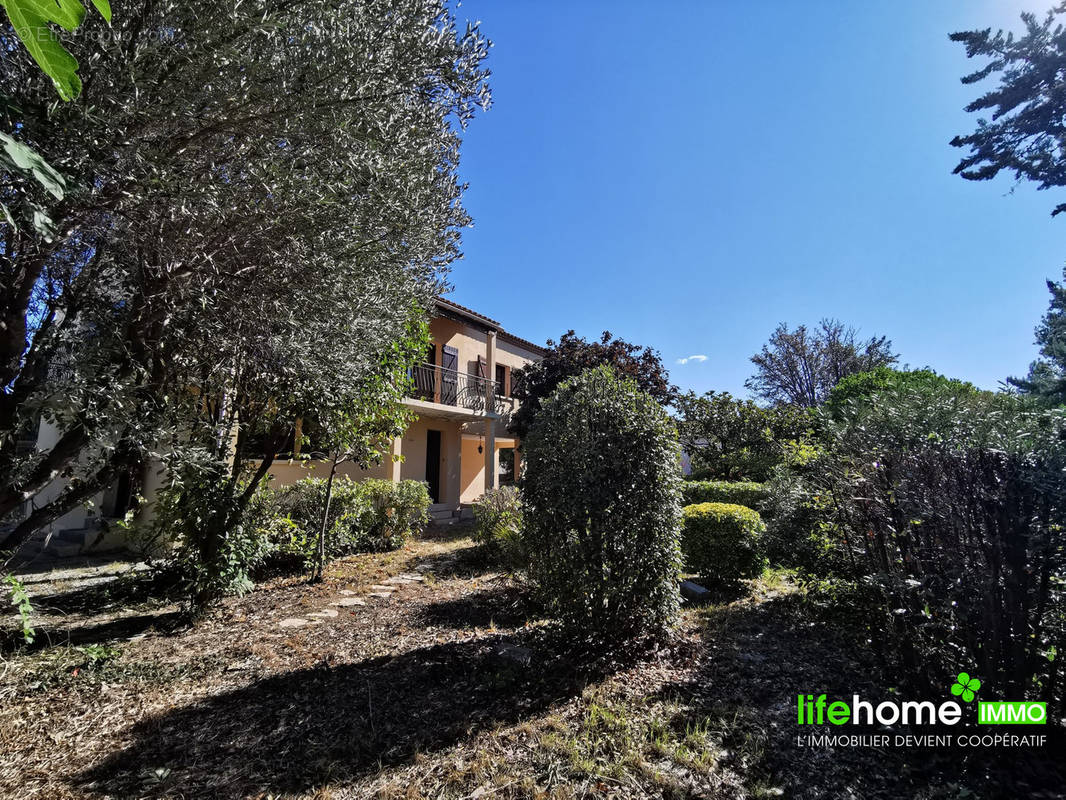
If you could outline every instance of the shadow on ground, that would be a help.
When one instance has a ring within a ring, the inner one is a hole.
[[[170,634],[187,626],[189,618],[177,611],[154,612],[124,616],[94,625],[81,625],[74,627],[56,627],[44,625],[35,625],[35,637],[32,643],[26,644],[17,631],[6,631],[0,641],[0,654],[6,655],[15,652],[32,653],[63,645],[79,646],[110,643],[127,639],[151,631]]]
[[[891,744],[887,747],[814,746],[798,744],[797,735],[941,734],[988,733],[977,726],[935,729],[930,727],[798,726],[796,696],[801,693],[848,700],[854,695],[877,701],[896,697],[896,682],[884,677],[862,640],[848,634],[838,611],[819,607],[798,593],[761,601],[704,610],[704,657],[690,679],[667,687],[660,694],[687,709],[679,725],[704,725],[719,731],[726,756],[721,765],[737,773],[752,795],[770,793],[807,800],[826,797],[897,798],[1065,798],[1066,770],[1057,763],[1052,735],[1045,749],[937,748]],[[1016,733],[1056,733],[1049,730],[1012,731]]]
[[[415,558],[408,562],[407,569],[412,570],[416,568],[439,579],[461,578],[468,579],[487,574],[493,570],[492,564],[486,559],[483,549],[476,545],[465,546],[443,553]]]
[[[535,648],[532,663],[521,667],[498,653],[501,645],[529,645],[529,637],[507,636],[434,646],[400,655],[334,667],[326,666],[279,675],[136,724],[128,734],[134,743],[87,773],[73,778],[79,788],[96,793],[119,796],[176,792],[185,797],[228,797],[303,791],[356,778],[410,760],[416,753],[439,750],[497,723],[513,723],[540,713],[578,693],[591,678]]]
[[[460,629],[485,628],[496,626],[504,628],[516,628],[542,616],[542,612],[519,587],[509,584],[493,586],[462,596],[429,604],[418,612],[421,622],[430,626]]]

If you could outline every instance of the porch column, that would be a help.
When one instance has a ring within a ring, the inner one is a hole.
[[[393,439],[390,451],[390,455],[397,457],[391,464],[391,481],[398,483],[401,479],[402,460],[398,460],[402,453],[402,436],[398,436]]]
[[[513,476],[515,481],[517,482],[521,475],[521,465],[522,467],[520,448],[521,443],[517,436],[514,440],[513,457]]]
[[[486,359],[485,408],[486,412],[484,445],[485,451],[485,492],[490,491],[496,487],[496,477],[495,421],[493,417],[495,413],[495,366],[496,332],[491,330],[486,333]]]
[[[486,418],[485,423],[484,450],[485,460],[485,492],[490,491],[496,487],[496,479],[497,463],[495,443],[495,420],[491,418]]]

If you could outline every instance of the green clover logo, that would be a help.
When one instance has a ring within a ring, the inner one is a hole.
[[[958,674],[956,681],[951,688],[951,693],[956,696],[961,696],[964,701],[969,702],[973,700],[977,691],[981,688],[981,683],[979,679],[970,677],[968,673],[963,672]]]

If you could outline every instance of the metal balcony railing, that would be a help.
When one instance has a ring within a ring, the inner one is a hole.
[[[448,369],[432,364],[424,363],[413,368],[411,396],[415,399],[458,407],[477,412],[503,413],[511,411],[514,403],[511,398],[501,396],[501,389],[497,382],[480,376]],[[491,386],[492,392],[492,402],[490,407],[486,410],[486,393]]]

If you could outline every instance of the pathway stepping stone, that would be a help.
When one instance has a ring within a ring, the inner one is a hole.
[[[379,592],[371,592],[367,595],[371,597],[384,598],[391,598],[393,593],[385,591],[381,591]]]
[[[370,586],[372,587],[370,588],[376,592],[390,592],[395,591],[395,586],[391,585],[385,585],[378,584]]]
[[[401,573],[398,577],[406,580],[412,582],[422,582],[425,580],[424,576],[418,573]]]
[[[308,619],[298,618],[290,618],[283,619],[278,623],[279,627],[288,628],[300,627],[309,623]]]
[[[327,608],[320,611],[314,612],[307,615],[308,617],[323,618],[333,618],[337,617],[339,613],[336,609]]]
[[[335,606],[347,607],[354,606],[366,606],[366,601],[358,597],[346,597],[329,604]]]
[[[342,589],[338,592],[343,595],[355,595],[358,593],[354,591],[347,589]]]

